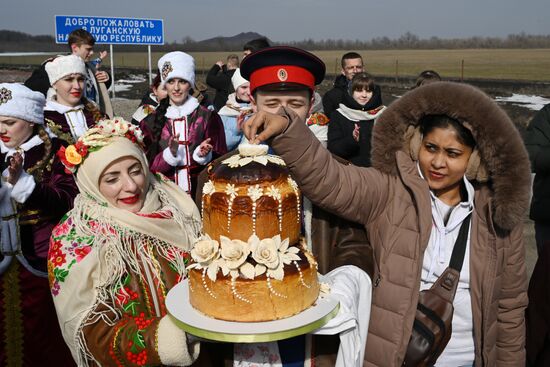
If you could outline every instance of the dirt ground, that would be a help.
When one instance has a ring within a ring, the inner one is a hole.
[[[113,107],[116,115],[121,116],[129,120],[139,104],[141,97],[145,92],[147,88],[147,82],[137,84],[129,91],[121,92],[117,93],[117,97],[113,101]],[[524,224],[524,239],[526,251],[526,264],[529,277],[534,267],[537,257],[534,232],[533,222],[526,217]],[[522,133],[530,120],[535,112],[531,110],[513,105],[505,104],[500,106],[505,110]],[[380,83],[383,93],[384,104],[388,105],[399,96],[408,91],[410,87],[410,83],[405,83],[401,86],[394,83]],[[0,82],[24,82],[30,75],[30,69],[0,69]],[[331,88],[333,77],[329,77],[318,87],[321,94]],[[118,79],[123,79],[128,77],[128,75],[137,73],[134,71],[122,71],[116,75]],[[496,92],[503,92],[494,87],[489,90],[485,90],[489,95],[494,96]],[[204,75],[198,75],[197,79],[204,82]],[[213,97],[212,91],[208,91],[211,97]]]

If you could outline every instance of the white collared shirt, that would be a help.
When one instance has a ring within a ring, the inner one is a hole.
[[[432,229],[427,247],[424,254],[421,277],[420,290],[429,289],[449,265],[453,249],[463,220],[474,210],[474,188],[464,176],[463,180],[469,199],[453,207],[446,204],[439,199],[430,190],[432,207]],[[464,260],[455,297],[453,302],[454,312],[452,323],[452,336],[445,349],[437,361],[436,366],[457,366],[472,365],[475,358],[475,351],[473,329],[473,321],[470,290],[470,234],[467,242]]]

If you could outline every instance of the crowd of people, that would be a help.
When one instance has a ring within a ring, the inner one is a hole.
[[[0,83],[0,155],[3,166],[0,189],[1,233],[0,280],[0,324],[4,337],[0,350],[0,366],[185,366],[252,365],[245,354],[227,343],[210,343],[182,331],[167,314],[164,302],[168,291],[185,277],[193,243],[200,237],[202,185],[208,180],[207,172],[235,153],[238,144],[266,142],[272,151],[283,158],[304,195],[304,237],[318,260],[321,274],[343,265],[356,265],[372,277],[372,301],[370,321],[364,356],[355,366],[547,366],[550,362],[550,292],[547,286],[550,274],[550,147],[550,105],[542,109],[530,123],[524,141],[505,112],[481,90],[462,83],[445,82],[435,70],[421,72],[413,89],[388,106],[383,104],[381,87],[367,71],[360,53],[345,52],[333,88],[321,96],[315,88],[325,79],[325,63],[306,50],[272,45],[264,38],[244,44],[242,60],[234,53],[212,66],[205,79],[216,95],[209,99],[196,77],[194,57],[176,50],[159,58],[157,74],[130,122],[115,117],[107,92],[112,78],[99,68],[106,53],[91,61],[95,40],[86,30],[73,30],[67,41],[71,53],[46,60],[24,84]],[[335,365],[338,338],[314,337],[308,349],[303,336],[279,342],[278,366]],[[528,289],[522,221],[530,204],[539,258]],[[438,314],[441,301],[451,305],[451,317]],[[535,176],[531,200],[531,168]]]

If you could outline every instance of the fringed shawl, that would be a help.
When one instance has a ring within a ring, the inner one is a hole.
[[[147,172],[148,167],[143,154],[136,145],[121,137],[117,142],[91,154],[81,166],[77,174],[77,180],[81,193],[75,200],[75,206],[53,231],[48,264],[51,287],[63,335],[75,359],[80,366],[86,366],[94,359],[86,344],[82,328],[101,320],[113,326],[120,319],[121,313],[116,307],[116,291],[122,288],[125,274],[133,273],[147,283],[148,279],[142,271],[144,264],[152,271],[153,281],[162,279],[156,257],[167,259],[178,273],[183,276],[185,272],[184,258],[173,254],[181,254],[181,250],[190,250],[200,231],[200,215],[192,199],[171,182],[148,175],[148,188],[144,205],[138,214],[114,207],[105,200],[98,189],[99,176],[108,164],[121,157],[129,156],[138,159]]]

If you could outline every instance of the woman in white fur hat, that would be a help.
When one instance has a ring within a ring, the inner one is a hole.
[[[51,85],[44,113],[46,124],[56,135],[70,143],[74,142],[88,129],[94,126],[100,119],[104,117],[95,104],[84,97],[86,70],[85,62],[78,55],[68,55],[66,56],[60,56],[49,62],[45,66]]]
[[[160,58],[158,64],[161,75],[161,86],[166,88],[169,97],[162,100],[156,110],[154,119],[146,119],[139,124],[147,138],[146,143],[152,171],[162,173],[174,181],[185,191],[194,195],[196,179],[201,170],[213,159],[225,154],[227,150],[223,125],[218,114],[200,105],[198,100],[191,95],[192,87],[195,83],[194,59],[188,54],[177,51],[166,54]]]
[[[229,95],[225,106],[220,109],[219,114],[223,122],[227,147],[229,151],[235,149],[241,141],[243,137],[243,133],[238,122],[243,120],[245,116],[252,112],[250,101],[250,85],[249,81],[243,78],[239,69],[236,69],[231,79],[232,84],[235,92]]]
[[[62,145],[61,141],[47,132],[43,125],[44,121],[43,111],[45,100],[43,95],[18,84],[0,84],[0,161],[2,165],[2,180],[0,184],[0,215],[1,219],[0,264],[0,285],[3,290],[0,299],[0,331],[5,342],[0,345],[0,366],[69,366],[74,365],[69,351],[63,342],[48,284],[46,261],[52,229],[61,218],[72,206],[77,189],[72,176],[66,173],[54,154]]]

